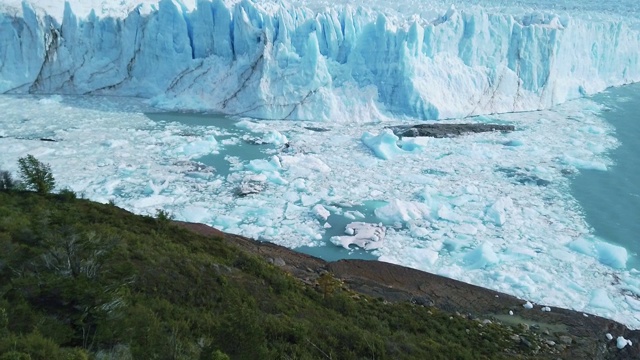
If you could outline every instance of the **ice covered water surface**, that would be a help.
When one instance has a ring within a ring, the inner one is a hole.
[[[536,303],[572,308],[609,317],[636,328],[640,327],[638,272],[627,266],[629,258],[638,255],[594,237],[569,189],[570,178],[583,169],[607,170],[613,163],[604,154],[618,145],[610,126],[599,117],[603,107],[589,100],[573,101],[553,110],[475,118],[479,122],[499,122],[516,125],[515,133],[484,133],[444,139],[421,138],[400,140],[397,147],[413,151],[397,151],[387,160],[379,158],[362,135],[379,136],[390,123],[365,123],[361,124],[265,122],[243,119],[230,127],[151,120],[142,109],[115,98],[41,98],[0,96],[0,107],[3,111],[0,166],[15,172],[17,159],[29,153],[50,164],[62,188],[66,186],[97,201],[110,201],[138,213],[151,214],[161,207],[182,220],[204,222],[227,231],[317,253],[351,241],[343,236],[360,235],[370,253],[381,260],[425,270],[513,294]],[[247,159],[235,154],[232,148],[243,142],[254,147],[246,139],[272,141],[259,158]],[[228,174],[221,174],[197,161],[203,157],[219,155],[228,163]],[[373,225],[352,225],[350,232],[340,235],[346,225],[361,222]],[[285,137],[289,146],[278,144]],[[44,137],[59,141],[39,141]],[[388,141],[376,142],[390,146]]]

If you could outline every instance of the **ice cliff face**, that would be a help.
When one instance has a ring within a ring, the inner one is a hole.
[[[413,18],[408,20],[359,8],[344,7],[337,10],[314,11],[281,3],[255,3],[247,0],[228,6],[220,0],[198,0],[196,8],[188,9],[169,0],[162,0],[148,12],[140,6],[122,18],[100,17],[93,13],[79,19],[67,3],[61,19],[38,13],[26,2],[18,9],[0,14],[0,93],[44,93],[122,95],[152,98],[156,104],[171,108],[220,111],[225,113],[263,118],[322,119],[334,121],[365,121],[391,113],[426,119],[457,117],[476,114],[540,109],[611,86],[640,81],[640,33],[619,22],[591,22],[541,13],[519,16],[488,13],[479,9],[468,12],[450,10],[436,19]]]

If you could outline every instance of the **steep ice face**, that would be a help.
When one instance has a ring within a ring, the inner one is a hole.
[[[227,2],[202,0],[186,2],[163,0],[156,4],[145,0],[140,5],[109,8],[102,2],[102,11],[89,11],[78,2],[66,3],[61,16],[51,16],[40,13],[25,1],[19,10],[6,5],[0,17],[1,41],[7,50],[0,54],[0,92],[124,95],[152,98],[154,104],[168,108],[220,111],[229,114],[278,119],[320,119],[343,122],[383,118],[390,113],[426,119],[452,118],[477,114],[541,109],[612,86],[640,81],[640,33],[623,22],[611,19],[594,21],[539,12],[523,15],[495,13],[477,7],[459,12],[454,6],[434,18],[346,6],[335,9],[321,9],[282,3]],[[75,16],[75,5],[82,17]]]

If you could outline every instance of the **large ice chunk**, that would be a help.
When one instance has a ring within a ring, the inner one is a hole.
[[[318,204],[313,207],[313,211],[318,218],[324,221],[328,221],[327,220],[331,214],[325,207],[319,204]]]
[[[575,251],[595,258],[603,264],[618,269],[625,269],[628,258],[628,252],[624,247],[608,243],[600,240],[582,237],[582,238],[577,239],[568,244],[569,248]]]
[[[431,219],[431,208],[424,204],[423,203],[399,200],[400,199],[394,199],[385,205],[374,210],[375,215],[384,223],[392,225],[398,223],[403,224],[407,222],[412,222],[416,220],[427,220]]]
[[[175,151],[176,155],[183,155],[189,158],[194,158],[212,153],[218,149],[218,145],[217,141],[213,135],[210,135],[203,139],[199,139],[187,142],[178,146]]]
[[[597,289],[593,291],[589,304],[590,307],[595,308],[603,309],[611,311],[615,311],[616,307],[612,301],[607,294],[606,290],[602,289]]]
[[[286,136],[275,130],[271,130],[264,135],[262,139],[263,142],[268,144],[272,144],[276,146],[282,146],[288,143],[288,140]]]
[[[372,250],[380,247],[385,235],[386,229],[385,227],[377,224],[358,222],[352,222],[346,226],[345,230],[346,236],[335,236],[331,237],[330,241],[335,244],[343,247],[349,250],[349,246],[353,244],[367,250]]]
[[[502,197],[494,203],[487,208],[486,213],[486,217],[497,226],[501,226],[505,224],[507,220],[507,215],[509,211],[513,210],[513,202],[511,198],[507,197]]]
[[[632,345],[632,341],[624,338],[623,336],[619,336],[616,340],[616,344],[617,348],[621,350],[622,349],[628,345]]]
[[[608,243],[600,241],[601,242],[596,242],[595,246],[598,256],[599,261],[604,264],[618,269],[622,269],[626,268],[626,266],[628,255],[626,248]]]
[[[361,137],[362,142],[378,157],[384,160],[388,160],[394,157],[395,155],[403,152],[403,150],[398,147],[397,143],[399,139],[392,131],[387,129],[376,135],[366,132]]]
[[[480,269],[484,268],[489,267],[498,263],[499,259],[497,255],[493,250],[493,246],[488,240],[464,256],[464,261],[467,267],[474,269]]]

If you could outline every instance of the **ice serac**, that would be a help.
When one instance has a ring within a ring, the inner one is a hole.
[[[62,17],[53,17],[36,10],[26,1],[19,10],[6,7],[0,18],[0,35],[4,50],[0,54],[0,92],[122,95],[152,98],[155,104],[169,108],[217,111],[260,118],[321,119],[335,121],[365,121],[391,113],[426,119],[450,118],[476,114],[541,109],[612,86],[640,81],[640,33],[618,21],[590,21],[545,13],[532,13],[524,16],[490,13],[481,9],[459,11],[452,7],[436,19],[406,18],[349,6],[317,11],[281,2],[234,2],[199,0],[191,9],[171,0],[162,0],[152,8],[138,6],[125,17],[104,16],[96,11],[79,18],[67,2]]]

